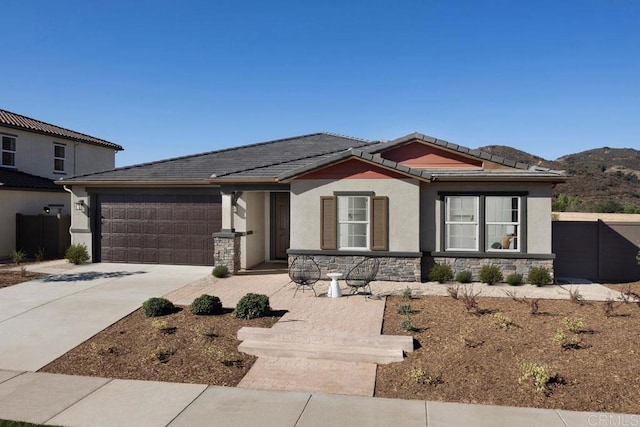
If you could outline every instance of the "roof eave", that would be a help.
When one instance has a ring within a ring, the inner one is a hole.
[[[0,126],[4,127],[42,135],[50,136],[54,138],[67,140],[68,141],[80,142],[88,144],[93,145],[99,146],[103,148],[113,149],[115,151],[124,151],[124,149],[121,145],[110,142],[105,140],[103,144],[95,141],[91,141],[84,139],[61,135],[55,133],[32,129],[22,126],[5,123],[0,123]]]

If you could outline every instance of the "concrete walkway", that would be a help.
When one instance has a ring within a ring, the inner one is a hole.
[[[495,427],[528,426],[567,427],[606,425],[631,426],[640,424],[640,415],[578,412],[559,410],[507,407],[424,401],[416,401],[297,392],[280,392],[188,384],[166,383],[71,376],[54,374],[5,371],[0,370],[0,419],[8,419],[53,425],[98,427],[139,426],[157,426],[186,427],[212,425],[278,427],[339,426],[408,426],[437,427],[464,426]]]

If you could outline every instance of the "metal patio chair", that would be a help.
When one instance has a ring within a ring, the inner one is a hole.
[[[358,293],[362,290],[366,292],[368,287],[368,296],[372,295],[370,284],[376,278],[380,263],[377,258],[366,257],[353,267],[347,274],[345,278],[345,282],[351,289],[350,295]]]
[[[305,290],[305,288],[309,288],[313,291],[315,296],[317,296],[314,286],[321,276],[321,269],[312,257],[304,255],[300,255],[294,258],[294,259],[289,267],[289,276],[292,282],[296,284],[296,289],[294,293],[294,297],[299,289]]]

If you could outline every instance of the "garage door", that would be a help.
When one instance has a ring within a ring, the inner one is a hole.
[[[146,263],[197,265],[213,265],[213,242],[212,233],[221,231],[221,197],[210,195],[99,195],[98,200],[98,213],[100,220],[100,259],[105,262]]]

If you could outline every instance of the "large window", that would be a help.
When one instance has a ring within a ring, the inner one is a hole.
[[[472,196],[450,196],[446,198],[446,217],[445,221],[446,229],[446,250],[461,250],[478,251],[478,197]]]
[[[338,196],[338,240],[340,249],[367,249],[369,240],[369,196]]]
[[[446,251],[521,252],[523,197],[508,195],[445,195],[444,247]]]
[[[54,144],[54,172],[65,172],[65,152],[66,146],[59,144]]]
[[[15,167],[16,137],[4,136],[3,134],[2,139],[2,166]]]

